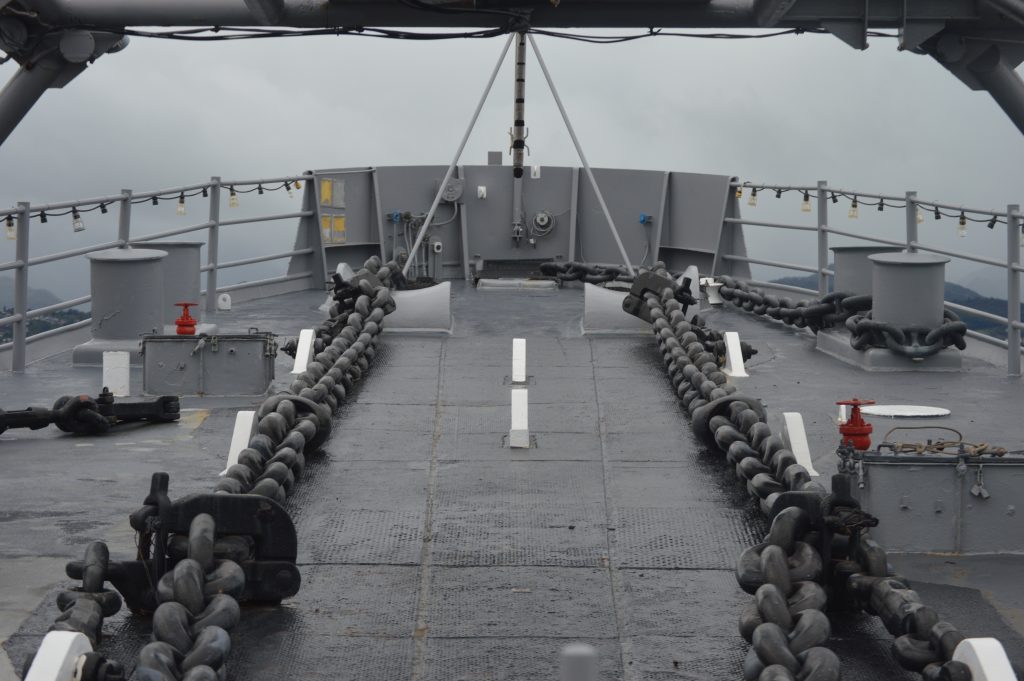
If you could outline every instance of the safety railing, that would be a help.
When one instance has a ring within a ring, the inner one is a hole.
[[[966,333],[971,338],[1006,349],[1008,376],[1021,376],[1021,333],[1024,328],[1021,318],[1021,274],[1024,270],[1021,260],[1022,226],[1024,222],[1019,204],[1010,204],[1003,210],[976,209],[919,199],[916,192],[910,191],[902,195],[877,194],[832,187],[824,180],[813,186],[789,186],[734,182],[731,186],[739,199],[747,192],[749,205],[756,205],[758,192],[773,193],[777,198],[790,191],[804,195],[801,208],[804,213],[812,212],[812,201],[816,202],[817,226],[762,221],[742,218],[735,210],[736,217],[725,217],[724,223],[731,225],[814,232],[817,240],[817,266],[730,254],[721,254],[720,258],[725,261],[742,262],[817,274],[818,280],[817,291],[772,283],[772,287],[799,293],[825,295],[828,291],[828,277],[835,274],[829,267],[829,234],[880,245],[900,247],[910,252],[923,251],[971,262],[1003,268],[1006,273],[1007,317],[948,301],[944,304],[949,310],[994,322],[1006,329],[1006,340],[972,330]],[[1006,230],[1006,260],[951,250],[923,243],[919,239],[919,226],[924,220],[926,211],[937,219],[945,217],[959,221],[959,230],[965,230],[968,223],[985,223],[991,230],[1003,225]],[[861,207],[896,208],[905,210],[905,234],[902,240],[877,237],[834,227],[829,222],[829,207],[838,204],[840,196],[850,201],[849,217],[857,217]]]
[[[24,371],[28,344],[88,326],[92,319],[84,319],[32,335],[28,335],[28,321],[56,312],[88,304],[92,298],[88,295],[33,309],[28,308],[30,269],[34,266],[71,259],[103,250],[150,242],[169,237],[206,231],[207,260],[200,268],[206,277],[205,304],[207,311],[215,311],[218,293],[313,277],[311,270],[219,287],[217,273],[225,269],[313,254],[313,248],[298,249],[224,262],[219,262],[219,240],[221,227],[310,217],[315,214],[313,174],[305,174],[250,180],[225,180],[214,176],[207,182],[143,192],[124,190],[119,194],[48,204],[18,203],[15,209],[0,212],[8,237],[15,240],[15,260],[0,264],[0,272],[14,271],[13,314],[0,318],[0,328],[12,326],[11,342],[0,344],[0,352],[10,351],[12,371]],[[32,222],[45,223],[52,217],[71,216],[73,230],[83,230],[82,214],[98,210],[104,215],[114,208],[118,209],[116,240],[30,258],[30,226]],[[146,202],[177,201],[177,215],[184,215],[185,200],[200,197],[208,201],[208,218],[201,222],[149,234],[132,236],[132,206]],[[228,206],[238,207],[237,194],[285,190],[292,196],[294,189],[303,191],[301,211],[232,219],[220,219],[222,192],[228,191]]]

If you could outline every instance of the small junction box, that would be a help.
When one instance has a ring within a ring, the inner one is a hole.
[[[252,330],[247,334],[228,334],[191,336],[169,335],[144,335],[142,339],[143,371],[143,392],[150,395],[264,395],[274,378],[277,345],[274,334]]]

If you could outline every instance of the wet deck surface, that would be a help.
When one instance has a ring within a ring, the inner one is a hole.
[[[725,464],[699,446],[675,400],[652,338],[580,337],[581,293],[477,292],[456,287],[454,336],[442,338],[387,335],[372,369],[341,414],[323,454],[311,457],[301,485],[287,504],[298,530],[303,588],[280,608],[246,608],[234,638],[229,678],[489,681],[557,677],[557,651],[568,641],[586,641],[598,647],[603,679],[737,679],[747,646],[737,634],[737,617],[750,598],[737,587],[732,569],[741,550],[761,540],[765,523]],[[226,453],[234,412],[245,400],[196,400],[180,424],[140,429],[88,441],[49,433],[5,434],[0,449],[5,471],[1,484],[0,597],[8,653],[17,668],[53,619],[52,589],[61,582],[62,563],[94,539],[108,540],[115,557],[135,553],[125,517],[140,504],[154,469],[171,472],[171,497],[210,489]],[[774,414],[814,395],[774,372],[856,374],[802,349],[789,331],[722,312],[718,328],[737,328],[760,350],[748,391],[764,399]],[[1020,664],[1024,643],[1009,625],[1014,607],[966,582],[961,570],[955,583],[936,560],[906,564],[925,600],[971,635],[998,635]],[[913,679],[890,660],[888,636],[875,618],[837,616],[830,646],[842,657],[846,679]],[[532,449],[507,449],[512,336],[526,337]],[[148,622],[124,614],[108,620],[103,650],[128,661],[147,638]],[[317,319],[321,293],[280,297],[270,309],[290,311],[268,324],[287,335]],[[823,425],[831,413],[831,391],[805,412],[818,470],[828,471],[832,446]],[[1010,584],[1022,561],[1008,558],[997,580]],[[242,310],[231,321],[241,329],[263,312]],[[61,392],[79,391],[74,376],[95,380],[86,370],[74,370]],[[860,379],[894,393],[895,381],[877,382]],[[1019,385],[1004,384],[1006,396],[1019,395]]]

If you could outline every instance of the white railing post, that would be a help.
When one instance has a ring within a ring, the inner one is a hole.
[[[817,259],[818,265],[818,291],[820,296],[825,296],[828,292],[828,276],[825,272],[828,268],[829,255],[828,240],[828,199],[826,189],[827,181],[817,181],[818,226],[817,237],[818,255]]]
[[[1021,301],[1021,273],[1016,269],[1021,263],[1021,218],[1019,205],[1009,205],[1007,209],[1007,275],[1008,287],[1007,292],[1008,310],[1007,314],[1008,366],[1007,370],[1009,376],[1021,376],[1021,330],[1019,326],[1021,319],[1020,305]]]
[[[208,257],[207,261],[208,267],[206,281],[206,312],[211,313],[216,311],[217,295],[217,279],[220,200],[220,177],[215,176],[210,179],[209,196],[209,218],[210,226],[208,231],[207,252]]]
[[[12,353],[12,372],[24,372],[26,364],[27,327],[29,321],[27,317],[28,307],[27,303],[29,255],[30,204],[26,202],[19,202],[16,227],[16,254],[15,259],[19,265],[15,271],[14,292],[14,314],[18,316],[18,320],[13,324],[12,337],[13,344]]]
[[[906,194],[906,250],[911,253],[917,250],[913,244],[918,243],[918,225],[917,216],[918,212],[917,197],[917,192],[909,191]]]
[[[122,198],[120,201],[118,227],[118,239],[122,248],[129,246],[130,242],[130,230],[132,197],[132,190],[128,189],[121,189]]]

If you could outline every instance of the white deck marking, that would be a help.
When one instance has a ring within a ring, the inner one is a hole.
[[[240,452],[247,447],[249,442],[256,431],[257,420],[255,411],[244,410],[237,413],[233,432],[228,454],[227,465],[220,475],[223,476],[231,466],[237,463]]]
[[[595,681],[598,677],[598,657],[596,649],[591,645],[584,643],[571,643],[562,648],[560,659],[560,681]]]
[[[304,329],[300,331],[294,365],[291,374],[300,374],[305,371],[307,366],[314,356],[314,333],[313,329]]]
[[[102,377],[103,387],[107,387],[115,397],[130,396],[130,353],[125,351],[104,351],[102,361]]]
[[[804,467],[812,477],[820,476],[813,465],[803,422],[802,415],[797,412],[783,412],[784,421],[783,436],[786,443],[797,459],[797,463]]]
[[[960,642],[954,652],[952,660],[962,662],[969,667],[974,681],[1018,681],[1003,647],[996,638],[970,638]]]
[[[513,338],[512,368],[512,382],[516,384],[522,384],[526,383],[526,340],[522,338]]]
[[[522,388],[511,389],[511,425],[509,435],[509,448],[530,448],[530,438],[528,422],[528,389]]]
[[[53,631],[46,634],[24,681],[66,681],[78,676],[75,672],[81,657],[93,650],[88,639],[83,633],[60,631]]]
[[[726,354],[726,365],[723,371],[727,376],[734,377],[745,377],[749,376],[745,369],[740,341],[738,332],[725,332]]]

